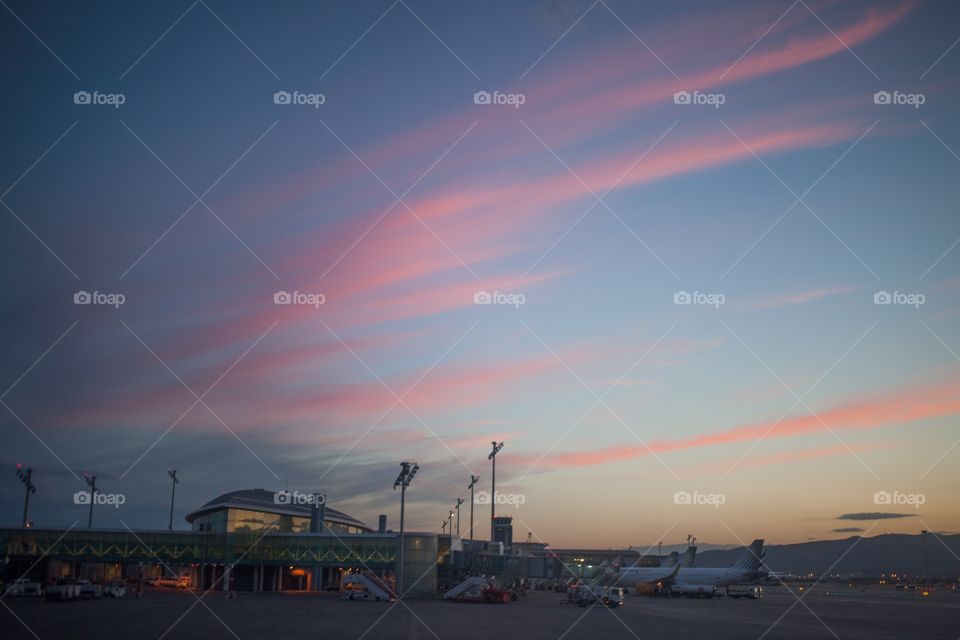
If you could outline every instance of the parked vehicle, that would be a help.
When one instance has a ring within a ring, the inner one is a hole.
[[[714,598],[717,594],[716,587],[707,585],[695,584],[690,585],[684,584],[675,584],[670,587],[670,595],[681,595],[690,598]]]
[[[80,592],[79,597],[82,599],[100,599],[103,594],[103,589],[102,585],[91,583],[89,580],[81,579],[76,581],[80,588]]]
[[[164,577],[154,579],[151,584],[156,587],[163,587],[179,589],[190,589],[190,578],[187,574],[182,576]]]
[[[394,594],[390,591],[389,587],[373,574],[352,574],[344,577],[342,584],[343,592],[341,597],[346,600],[364,600],[387,601],[394,599]]]
[[[26,578],[19,578],[10,584],[4,593],[13,596],[42,596],[44,592],[42,585],[38,582],[34,582]]]
[[[47,601],[65,601],[76,600],[80,598],[81,590],[81,585],[71,579],[66,579],[60,578],[57,583],[46,588],[45,593]]]
[[[118,598],[126,596],[127,589],[125,583],[117,581],[110,583],[104,587],[103,592],[104,597]]]
[[[461,602],[475,602],[505,604],[511,602],[511,596],[509,592],[498,587],[493,580],[482,576],[473,576],[464,581],[445,592],[443,596],[445,600]]]
[[[582,607],[599,603],[611,607],[615,607],[623,605],[624,601],[624,589],[619,587],[614,587],[583,585],[579,585],[571,589],[573,596],[568,599]]]
[[[732,586],[727,588],[726,595],[735,599],[743,598],[752,599],[761,599],[763,596],[763,590],[761,586]]]

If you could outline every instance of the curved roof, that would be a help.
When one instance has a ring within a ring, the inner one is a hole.
[[[222,509],[230,508],[247,509],[281,515],[287,515],[310,518],[311,510],[310,505],[277,504],[274,500],[275,492],[263,489],[246,489],[223,493],[188,514],[185,519],[191,523],[201,515]],[[368,531],[373,530],[361,521],[328,505],[325,510],[325,521],[362,528]]]

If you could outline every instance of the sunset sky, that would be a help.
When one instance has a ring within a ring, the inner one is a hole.
[[[398,524],[399,496],[390,489],[403,459],[422,465],[406,499],[409,528],[436,531],[475,473],[489,491],[491,440],[507,443],[497,459],[497,491],[524,497],[522,506],[500,508],[515,518],[515,537],[595,547],[676,543],[692,533],[704,542],[735,545],[759,537],[775,543],[888,532],[960,531],[957,490],[960,479],[960,45],[960,8],[945,2],[673,2],[656,5],[623,1],[280,3],[253,8],[216,0],[141,8],[118,2],[51,10],[19,0],[0,12],[4,43],[0,172],[3,293],[0,303],[0,467],[8,469],[0,493],[4,526],[19,524],[23,492],[12,471],[18,462],[35,468],[31,516],[37,527],[86,523],[86,508],[72,503],[85,471],[96,474],[101,491],[126,495],[122,509],[97,508],[97,526],[166,528],[170,466],[179,470],[176,519],[225,490],[282,487],[325,490],[331,505],[374,525],[379,512]],[[73,303],[77,291],[124,295],[121,306]],[[323,304],[274,304],[280,291],[322,295]],[[923,505],[875,503],[876,492],[923,497]],[[122,104],[75,104],[76,93],[123,96]],[[676,492],[723,497],[721,505],[675,503]],[[322,96],[321,104],[284,104],[277,95]],[[474,304],[484,290],[523,304]],[[489,508],[477,509],[477,533],[487,534]],[[477,92],[497,93],[508,104],[484,104]],[[874,304],[877,292],[893,293],[891,304]]]

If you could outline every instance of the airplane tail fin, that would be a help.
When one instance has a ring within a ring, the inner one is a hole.
[[[696,555],[697,547],[695,546],[689,546],[682,556],[681,555],[678,561],[680,567],[685,568],[692,568],[694,565]]]
[[[660,566],[664,568],[671,568],[677,565],[678,561],[678,552],[675,551],[670,553],[667,557],[663,559]]]
[[[764,540],[758,538],[750,544],[745,551],[732,568],[733,573],[740,579],[748,579],[758,571],[765,555],[763,548]]]

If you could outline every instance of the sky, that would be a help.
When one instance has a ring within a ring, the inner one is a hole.
[[[43,4],[6,0],[0,13],[2,38],[0,266],[0,402],[1,522],[19,525],[24,495],[14,465],[34,469],[30,516],[36,526],[86,526],[87,508],[74,502],[86,472],[124,504],[96,507],[96,527],[166,528],[172,467],[179,470],[174,522],[222,492],[246,488],[323,490],[331,505],[375,525],[379,512],[399,522],[399,496],[391,488],[402,460],[421,464],[406,501],[409,528],[437,532],[471,479],[490,492],[490,442],[505,443],[497,458],[498,513],[514,516],[515,537],[565,546],[611,547],[681,543],[689,533],[706,543],[736,545],[759,537],[777,543],[893,532],[960,531],[956,492],[960,473],[960,122],[960,8],[945,2],[786,1],[633,3],[624,1],[231,3],[209,0],[140,7],[118,2]],[[486,535],[490,506],[476,508],[476,534]]]

